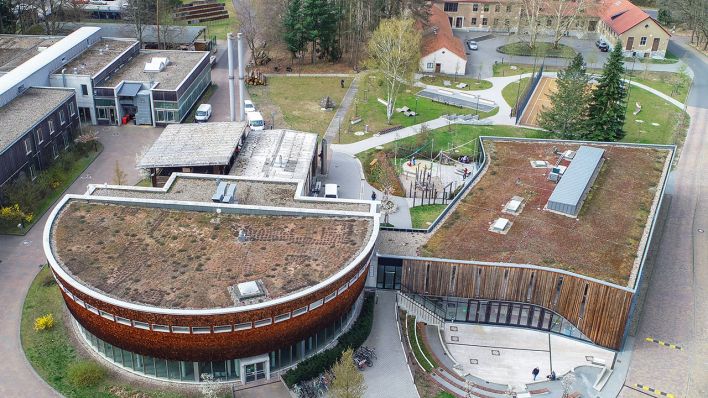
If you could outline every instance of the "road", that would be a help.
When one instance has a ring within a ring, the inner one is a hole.
[[[669,49],[687,63],[693,70],[696,77],[687,102],[687,110],[693,120],[670,188],[671,202],[666,225],[658,247],[657,262],[651,278],[637,333],[629,371],[619,397],[636,398],[646,398],[647,394],[637,388],[637,384],[672,394],[677,398],[703,398],[708,396],[708,304],[708,231],[708,165],[708,62],[706,58],[689,49],[683,44],[671,42]],[[682,351],[646,341],[647,337],[681,346]]]
[[[21,348],[19,330],[23,302],[29,286],[39,269],[39,265],[46,263],[42,245],[42,235],[45,221],[52,210],[48,210],[26,236],[14,236],[0,235],[0,328],[0,350],[2,357],[0,364],[0,397],[49,397],[58,395],[34,371],[27,361]],[[118,162],[126,175],[128,183],[133,184],[140,180],[135,166],[136,155],[153,142],[163,129],[127,125],[120,127],[112,127],[96,128],[99,132],[99,140],[104,146],[104,150],[82,175],[68,188],[67,193],[84,193],[88,183],[112,182],[114,173],[115,163]]]

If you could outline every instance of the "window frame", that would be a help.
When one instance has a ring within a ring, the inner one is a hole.
[[[88,86],[84,84],[81,84],[81,89],[82,95],[86,96],[90,95],[88,93]]]
[[[74,104],[73,102],[69,102],[68,106],[69,108],[69,112],[70,116],[74,116],[76,113],[75,109]]]
[[[473,3],[472,6],[472,11],[474,12],[478,12],[479,10],[479,4],[477,3]]]
[[[56,130],[54,126],[54,120],[50,118],[50,119],[47,120],[48,124],[48,128],[50,135],[54,133]]]
[[[42,130],[41,126],[38,126],[35,130],[35,137],[38,145],[44,142],[43,133],[42,135]]]
[[[24,143],[26,155],[28,155],[32,153],[33,151],[32,139],[31,137],[27,137],[26,139],[25,137]]]
[[[443,8],[444,11],[447,12],[458,12],[459,3],[455,2],[445,2]]]
[[[63,126],[66,122],[66,117],[65,113],[63,109],[62,108],[59,112],[60,125],[62,125]]]
[[[640,41],[639,45],[642,46],[646,46],[647,42],[647,37],[645,36],[641,37],[640,36]]]

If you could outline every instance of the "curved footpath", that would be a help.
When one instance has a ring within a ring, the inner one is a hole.
[[[20,325],[23,302],[31,282],[37,274],[40,265],[46,263],[42,245],[42,234],[45,222],[51,210],[48,210],[44,215],[25,236],[14,236],[0,235],[0,304],[0,351],[3,359],[0,363],[0,397],[43,397],[60,396],[39,377],[28,362],[22,350],[20,340]],[[114,129],[100,130],[99,139],[104,147],[103,151],[89,167],[70,187],[66,193],[85,193],[87,184],[112,181],[117,160],[127,175],[128,181],[135,182],[139,180],[136,169],[132,166],[135,162],[135,156],[145,146],[153,142],[162,129],[149,129],[133,126],[123,126],[114,134]]]

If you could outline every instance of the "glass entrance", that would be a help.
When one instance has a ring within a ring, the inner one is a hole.
[[[267,378],[266,377],[265,368],[265,362],[261,362],[253,364],[245,365],[245,378],[247,383]]]
[[[401,289],[402,265],[402,259],[379,257],[377,269],[377,288],[384,289]]]

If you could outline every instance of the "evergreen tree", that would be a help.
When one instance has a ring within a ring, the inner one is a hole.
[[[588,83],[589,78],[586,72],[586,66],[582,56],[579,52],[573,59],[568,67],[558,73],[556,91],[550,95],[551,107],[542,109],[539,115],[539,125],[549,131],[553,137],[564,139],[578,139],[584,135],[589,97]]]
[[[16,27],[17,18],[15,14],[12,10],[12,7],[9,0],[0,0],[0,34],[16,34]]]
[[[304,27],[302,19],[302,0],[290,0],[283,17],[283,26],[284,28],[283,37],[289,51],[292,53],[293,57],[305,50],[307,42],[305,27]]]
[[[626,110],[626,91],[623,76],[625,72],[621,43],[618,41],[604,66],[602,74],[597,85],[592,93],[588,114],[587,131],[583,139],[598,141],[619,141],[625,136],[623,128]]]
[[[339,16],[339,8],[334,1],[326,0],[304,0],[302,8],[302,20],[307,39],[311,44],[311,59],[314,64],[314,59],[316,52],[323,58],[338,50],[336,41]]]

